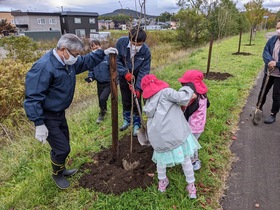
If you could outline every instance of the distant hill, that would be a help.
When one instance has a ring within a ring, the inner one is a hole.
[[[106,13],[99,16],[116,16],[121,14],[130,16],[134,18],[139,18],[141,13],[141,17],[144,17],[144,14],[134,10],[126,9],[117,9],[110,13]],[[151,15],[147,15],[146,13],[146,18],[155,18],[158,16]]]

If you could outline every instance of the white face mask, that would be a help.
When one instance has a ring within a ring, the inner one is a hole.
[[[139,52],[142,47],[142,45],[138,46],[136,46],[130,43],[130,49],[131,57],[135,57],[133,56],[138,52]]]
[[[279,37],[280,35],[280,29],[276,30],[276,31]]]
[[[69,56],[68,60],[67,58],[66,60],[64,56],[63,55],[64,61],[64,63],[67,65],[71,65],[75,64],[78,58],[78,56],[76,57],[72,56],[68,51],[67,49],[66,49]]]
[[[133,45],[131,46],[133,50],[136,50],[136,52],[139,52],[142,47],[142,45],[138,46]]]

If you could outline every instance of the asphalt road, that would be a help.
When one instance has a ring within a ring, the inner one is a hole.
[[[280,210],[280,114],[278,114],[275,123],[267,125],[262,122],[257,126],[252,125],[252,117],[250,116],[256,103],[262,80],[262,71],[257,78],[256,83],[251,92],[240,116],[239,127],[237,134],[237,138],[231,146],[231,151],[235,154],[238,159],[232,166],[232,170],[229,178],[227,182],[228,189],[225,191],[225,195],[221,202],[222,208],[225,210],[249,210],[253,209],[276,210]],[[269,94],[268,94],[266,103],[263,108],[263,112],[264,118],[269,116],[272,102],[271,89]]]

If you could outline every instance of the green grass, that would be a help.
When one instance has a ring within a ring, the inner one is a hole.
[[[64,191],[57,188],[50,177],[51,171],[49,156],[49,145],[41,145],[34,137],[34,129],[25,135],[18,136],[18,140],[10,143],[0,150],[0,162],[1,166],[0,177],[0,209],[138,209],[194,209],[219,209],[219,200],[225,187],[225,182],[233,156],[228,148],[232,141],[231,137],[235,131],[239,115],[254,82],[263,65],[262,56],[262,51],[266,41],[263,33],[258,33],[252,46],[246,46],[249,35],[244,35],[241,51],[251,53],[251,56],[231,55],[237,51],[238,41],[238,36],[225,39],[214,44],[213,48],[212,61],[210,72],[226,72],[234,75],[224,81],[205,80],[209,88],[209,97],[211,105],[208,111],[208,118],[205,131],[202,135],[200,141],[202,148],[199,153],[202,161],[202,169],[195,173],[198,193],[198,200],[189,200],[185,191],[185,179],[180,165],[170,168],[167,173],[170,180],[170,186],[164,194],[157,192],[157,182],[145,190],[138,189],[126,192],[119,196],[102,194],[78,187],[78,179],[83,174],[79,173],[70,179],[72,187]],[[96,97],[82,97],[84,89],[92,89],[92,95],[96,95],[95,85],[77,84],[77,88],[84,86],[82,91],[78,90],[72,107],[67,111],[68,121],[70,128],[72,150],[69,158],[73,167],[79,167],[83,164],[91,161],[90,154],[99,151],[104,147],[109,147],[111,143],[111,120],[108,116],[100,127],[95,122],[99,110],[96,103]],[[181,86],[177,80],[187,69],[199,69],[205,72],[207,63],[208,45],[173,61],[172,63],[153,71],[159,78],[168,82],[173,88],[177,89]],[[82,83],[85,75],[78,75],[78,83]],[[119,113],[121,113],[121,103],[119,99]],[[118,120],[121,124],[121,115]],[[83,98],[83,104],[79,101]]]

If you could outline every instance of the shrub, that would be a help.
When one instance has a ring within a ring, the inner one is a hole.
[[[4,48],[8,52],[6,56],[11,59],[15,60],[17,59],[24,63],[34,62],[34,61],[38,59],[45,53],[45,49],[39,48],[39,46],[38,42],[35,42],[30,38],[26,36],[14,37],[16,36],[9,36],[11,37],[6,37],[2,38],[1,42],[1,46],[2,44]]]
[[[24,98],[24,86],[25,76],[26,72],[31,68],[31,64],[19,63],[12,59],[2,59],[0,62],[0,93],[1,91],[0,98],[0,117],[1,121],[0,122],[9,116],[15,115],[22,106]]]

